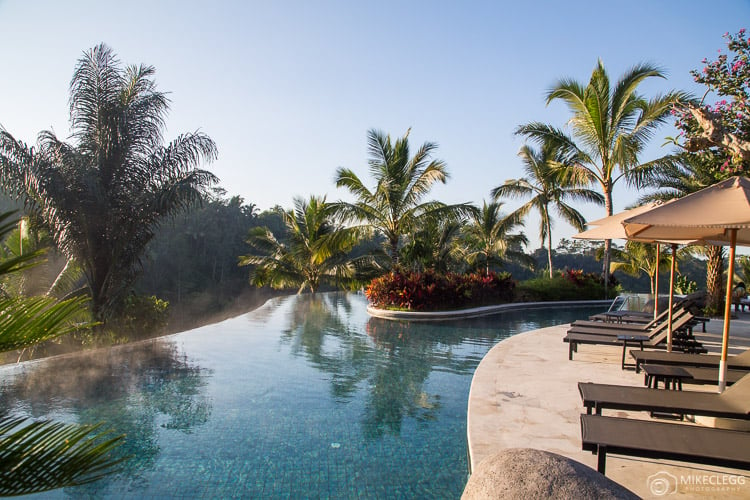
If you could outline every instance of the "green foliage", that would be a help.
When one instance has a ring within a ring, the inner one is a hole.
[[[604,205],[604,197],[600,194],[585,187],[590,181],[585,177],[570,175],[576,171],[566,164],[568,160],[563,153],[562,148],[548,138],[542,140],[542,146],[538,151],[527,145],[523,146],[519,153],[524,165],[524,172],[528,177],[506,180],[504,184],[493,189],[491,193],[496,200],[500,197],[519,198],[531,197],[531,199],[516,210],[515,214],[521,220],[534,210],[540,215],[539,235],[540,241],[547,247],[549,276],[553,277],[552,248],[552,209],[556,210],[561,217],[579,231],[583,231],[585,226],[585,218],[566,201],[575,200]]]
[[[713,104],[691,101],[673,111],[680,134],[684,141],[683,145],[687,151],[711,155],[714,159],[710,168],[722,177],[747,173],[750,168],[750,81],[750,38],[746,34],[745,29],[740,29],[736,35],[725,33],[728,53],[720,53],[715,60],[710,61],[706,58],[702,59],[703,69],[690,71],[696,83],[705,85],[707,89],[704,97],[710,93],[719,99]],[[706,125],[709,121],[711,130],[707,130]]]
[[[696,292],[698,288],[698,286],[696,282],[681,274],[679,274],[675,279],[674,285],[674,289],[675,293],[682,295],[687,295]]]
[[[523,251],[523,247],[528,244],[528,240],[523,232],[512,232],[522,227],[522,222],[519,214],[503,215],[501,211],[503,203],[498,201],[493,201],[489,203],[484,202],[480,209],[474,207],[470,213],[469,220],[463,230],[463,239],[465,246],[465,258],[470,267],[478,272],[483,272],[488,275],[493,267],[503,267],[509,262],[517,262],[528,267],[532,266],[532,261]]]
[[[416,232],[425,217],[458,217],[470,209],[465,204],[448,206],[436,201],[423,201],[431,189],[437,182],[446,183],[448,176],[445,162],[430,158],[437,145],[433,143],[424,143],[412,157],[408,141],[409,131],[393,142],[390,136],[376,130],[369,130],[368,143],[370,172],[376,183],[375,189],[370,190],[351,169],[338,168],[336,172],[336,186],[345,188],[358,200],[353,203],[339,202],[335,210],[347,220],[365,222],[375,233],[384,236],[392,267],[397,269],[399,258],[399,246],[403,236]]]
[[[47,421],[31,421],[26,418],[3,416],[0,420],[0,495],[20,495],[91,482],[111,472],[122,459],[112,459],[109,454],[111,450],[120,444],[123,436],[112,437],[99,431],[99,425],[86,425],[66,424]],[[87,316],[87,297],[80,297],[62,301],[49,297],[12,297],[0,294],[0,351],[23,348],[85,328],[89,323],[75,321]],[[0,276],[18,272],[20,264],[27,265],[34,254],[15,257],[0,263]],[[14,229],[16,223],[6,214],[0,214],[0,240]]]
[[[419,311],[430,311],[449,310],[505,303],[512,301],[515,284],[510,275],[491,272],[487,275],[474,273],[470,274],[438,273],[431,270],[423,272],[392,272],[373,280],[364,292],[373,306],[386,309],[397,309]]]
[[[116,331],[121,334],[128,334],[128,338],[137,338],[146,335],[153,336],[157,333],[162,332],[166,326],[169,318],[168,314],[169,302],[160,299],[153,295],[149,296],[131,294],[125,299],[122,312],[117,315],[117,319],[110,324],[108,324],[108,328]]]
[[[346,286],[358,283],[359,270],[370,267],[372,260],[368,255],[356,257],[351,253],[358,242],[360,228],[342,226],[336,223],[337,206],[326,202],[325,197],[311,196],[307,201],[296,197],[294,210],[281,212],[287,231],[288,242],[279,241],[268,228],[256,227],[251,230],[247,241],[254,253],[240,257],[239,264],[243,266],[251,266],[250,281],[257,286],[268,286],[278,289],[296,287],[299,294],[307,288],[314,294],[321,285]]]
[[[147,248],[143,271],[134,288],[139,295],[155,295],[169,301],[172,313],[184,316],[213,313],[229,304],[247,288],[247,272],[237,266],[238,256],[246,252],[247,248],[245,241],[251,228],[266,222],[274,223],[268,215],[256,215],[253,204],[247,204],[239,197],[225,198],[222,190],[214,190],[213,194],[207,197],[201,205],[175,217],[173,221],[163,224]]]
[[[211,173],[196,168],[201,162],[213,160],[217,154],[215,143],[203,133],[187,133],[164,146],[162,136],[169,104],[166,94],[158,91],[153,80],[154,68],[146,66],[123,67],[108,47],[100,45],[80,57],[70,84],[70,119],[72,144],[62,141],[51,131],[40,132],[36,147],[32,148],[17,140],[4,130],[0,130],[0,180],[5,191],[24,200],[49,229],[59,250],[69,259],[74,259],[82,267],[92,300],[92,308],[97,319],[107,319],[126,296],[138,274],[144,250],[162,221],[201,200],[206,188],[217,180]]]
[[[648,99],[638,92],[638,86],[649,78],[664,78],[659,68],[649,64],[638,64],[631,68],[613,85],[601,59],[595,67],[587,84],[583,84],[568,78],[559,80],[547,94],[547,103],[560,99],[567,105],[571,113],[568,123],[571,135],[559,128],[539,122],[535,122],[519,126],[515,132],[541,144],[549,144],[558,148],[571,178],[584,179],[593,184],[597,184],[603,195],[607,217],[613,214],[613,190],[618,181],[623,180],[632,186],[638,187],[664,164],[673,161],[666,157],[642,163],[640,157],[654,133],[668,119],[671,106],[682,97],[683,93],[671,92]],[[604,273],[609,273],[609,265],[611,240],[606,240],[603,267]]]
[[[547,276],[534,278],[520,283],[516,290],[517,300],[522,302],[572,300],[595,300],[604,298],[604,283],[601,275],[597,273],[585,273],[580,270],[567,270],[558,272],[551,279]],[[608,290],[609,298],[614,298],[620,291],[618,281],[611,275]]]
[[[123,435],[113,437],[109,432],[100,430],[102,424],[90,425],[65,424],[47,420],[30,422],[24,418],[2,417],[0,421],[0,495],[5,496],[37,493],[54,489],[85,484],[95,481],[111,473],[116,465],[126,458],[113,460],[108,457],[111,451],[122,444]]]

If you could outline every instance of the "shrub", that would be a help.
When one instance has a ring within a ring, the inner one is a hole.
[[[138,336],[152,336],[154,332],[160,331],[164,329],[167,323],[169,302],[160,299],[155,296],[148,296],[131,294],[126,298],[121,316],[112,322],[112,329],[122,333],[135,334]]]
[[[474,273],[470,274],[440,273],[430,270],[423,272],[393,272],[373,280],[364,292],[372,305],[380,308],[425,311],[448,310],[512,302],[515,283],[507,272],[499,275],[493,272],[488,275]]]
[[[585,273],[581,270],[566,270],[557,273],[553,278],[545,277],[539,277],[520,283],[516,291],[516,299],[521,302],[538,301],[575,300],[602,299],[604,296],[604,281],[601,275],[597,273]],[[611,299],[621,292],[616,279],[610,274],[608,294]]]

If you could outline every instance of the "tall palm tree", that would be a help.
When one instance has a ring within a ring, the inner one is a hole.
[[[59,249],[82,267],[92,298],[92,308],[97,318],[102,319],[117,309],[138,273],[141,256],[161,221],[202,198],[208,186],[217,180],[211,173],[195,168],[204,160],[210,161],[216,157],[216,146],[209,137],[201,133],[186,133],[164,146],[162,135],[169,103],[165,94],[158,91],[152,78],[155,71],[151,66],[130,66],[123,69],[115,56],[107,46],[99,44],[78,60],[70,86],[70,119],[73,143],[60,141],[51,130],[39,133],[37,148],[32,148],[17,140],[5,130],[0,130],[0,182],[4,190],[22,198],[36,210],[49,228]]]
[[[629,185],[638,186],[657,168],[670,160],[666,156],[641,164],[640,156],[657,128],[667,121],[672,105],[685,95],[678,92],[671,92],[648,99],[637,93],[638,86],[650,77],[664,78],[662,71],[653,65],[641,63],[628,70],[612,87],[603,63],[599,60],[587,85],[568,79],[559,80],[547,93],[547,104],[559,99],[566,103],[572,115],[568,123],[571,129],[572,136],[551,125],[535,122],[519,126],[515,132],[542,144],[547,140],[560,147],[576,174],[586,176],[591,183],[598,184],[603,195],[607,217],[613,214],[612,194],[615,185],[623,178]],[[611,240],[606,240],[603,267],[605,278],[608,271]]]
[[[432,154],[437,147],[436,143],[426,142],[411,157],[408,139],[410,128],[403,136],[394,142],[390,136],[376,130],[368,131],[369,168],[377,186],[372,190],[368,189],[360,178],[350,169],[339,167],[336,172],[336,186],[347,188],[357,199],[355,203],[337,202],[337,210],[346,218],[366,222],[378,233],[385,237],[393,267],[398,267],[400,241],[403,235],[409,234],[419,227],[420,220],[427,216],[449,216],[467,212],[469,204],[448,205],[435,201],[422,201],[436,182],[445,183],[449,177],[444,161],[431,159]]]
[[[111,458],[110,451],[121,443],[123,436],[114,437],[100,430],[101,424],[90,425],[64,424],[52,421],[33,421],[27,418],[5,415],[0,418],[0,495],[4,496],[34,493],[91,482],[109,473],[122,460]],[[0,292],[0,352],[24,348],[78,330],[91,324],[79,321],[86,312],[86,298],[80,297],[61,301],[48,297],[12,297]],[[19,272],[37,263],[40,252],[30,252],[22,255],[0,260],[0,277]],[[11,213],[2,213],[0,217],[0,242],[16,227]]]
[[[281,215],[288,232],[288,243],[279,241],[267,227],[252,228],[247,241],[256,253],[240,257],[240,265],[250,265],[255,266],[251,273],[251,280],[255,285],[262,286],[268,285],[274,288],[298,287],[298,294],[309,288],[313,295],[323,283],[335,285],[350,283],[356,279],[358,267],[364,267],[370,260],[369,256],[353,257],[349,254],[358,242],[358,235],[362,228],[354,227],[341,227],[335,223],[336,207],[332,204],[326,202],[325,197],[311,196],[307,201],[297,197],[294,201],[294,210],[282,211]]]
[[[506,216],[502,214],[501,209],[504,203],[496,201],[488,203],[484,201],[481,209],[476,209],[471,212],[468,223],[464,229],[464,235],[467,246],[466,260],[477,268],[482,268],[486,275],[489,275],[492,264],[501,265],[507,260],[515,260],[530,266],[534,261],[522,251],[522,246],[528,244],[528,238],[522,233],[511,233],[524,224],[517,212]]]
[[[493,189],[490,194],[496,199],[503,197],[514,198],[531,196],[530,200],[516,210],[518,216],[523,219],[531,210],[536,210],[540,216],[539,236],[542,243],[546,240],[549,276],[553,278],[552,249],[552,233],[553,221],[551,211],[553,207],[561,217],[579,231],[583,231],[586,222],[584,216],[565,201],[569,199],[604,204],[604,199],[602,195],[581,185],[582,179],[570,175],[558,147],[547,139],[538,150],[525,144],[519,152],[527,178],[505,180],[504,184]]]

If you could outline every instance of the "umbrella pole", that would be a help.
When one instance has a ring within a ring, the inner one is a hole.
[[[656,242],[656,271],[654,281],[654,319],[656,319],[658,315],[658,309],[659,287],[659,274],[660,252],[660,244]]]
[[[668,334],[667,351],[672,352],[673,334],[673,328],[672,324],[673,316],[674,283],[674,278],[676,263],[676,251],[677,247],[676,243],[671,245],[672,250],[672,254],[670,274],[670,284],[668,310]]]
[[[731,312],[732,296],[732,283],[734,272],[734,266],[736,247],[737,233],[737,229],[730,229],[730,251],[728,269],[728,275],[726,295],[724,320],[722,342],[722,348],[719,372],[718,389],[721,394],[726,387],[727,356],[728,352],[729,332]]]

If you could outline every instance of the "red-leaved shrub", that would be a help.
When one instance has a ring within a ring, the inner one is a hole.
[[[510,275],[505,273],[499,275],[493,272],[488,275],[480,274],[457,274],[453,273],[441,274],[428,269],[424,272],[393,272],[374,279],[366,289],[365,293],[369,301],[374,307],[424,311],[447,310],[512,302],[515,284]]]

